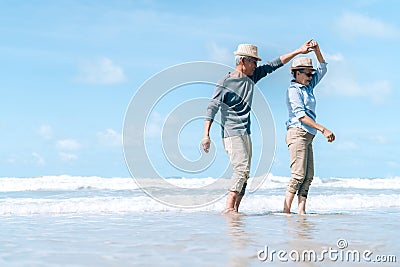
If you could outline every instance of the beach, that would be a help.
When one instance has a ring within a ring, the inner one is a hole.
[[[54,176],[30,178],[1,178],[0,221],[1,230],[0,266],[273,266],[277,265],[302,266],[361,266],[376,265],[379,261],[381,266],[398,266],[400,246],[397,241],[398,223],[400,216],[400,179],[396,177],[368,179],[356,178],[317,178],[309,196],[308,214],[303,216],[295,214],[296,210],[292,208],[293,214],[287,215],[281,213],[285,184],[288,178],[270,175],[257,191],[244,197],[241,214],[237,216],[224,216],[219,213],[224,208],[224,198],[210,205],[193,209],[171,207],[158,202],[142,192],[132,178],[115,178]],[[200,184],[202,179],[182,179],[174,181],[193,185]]]

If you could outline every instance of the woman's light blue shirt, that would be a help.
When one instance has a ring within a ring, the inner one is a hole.
[[[319,63],[318,64],[316,71],[312,78],[309,85],[307,86],[298,83],[292,80],[287,92],[286,104],[288,109],[289,119],[286,123],[287,130],[292,127],[297,127],[303,129],[312,134],[316,135],[317,131],[316,129],[305,124],[298,120],[306,115],[315,121],[316,121],[316,100],[314,94],[314,88],[320,81],[327,72],[327,62]]]

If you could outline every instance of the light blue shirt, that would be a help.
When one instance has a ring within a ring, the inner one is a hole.
[[[287,104],[289,119],[286,123],[287,129],[294,127],[303,129],[311,134],[316,135],[318,130],[305,124],[298,120],[306,115],[309,116],[312,120],[316,121],[316,100],[314,94],[314,88],[321,80],[327,71],[327,63],[325,62],[323,63],[318,63],[318,66],[308,86],[303,85],[296,82],[293,79],[287,91],[286,105]]]

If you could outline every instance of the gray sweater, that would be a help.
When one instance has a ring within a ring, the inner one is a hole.
[[[206,120],[213,121],[215,116],[219,109],[221,109],[221,117],[222,137],[237,136],[248,134],[250,134],[250,115],[254,86],[257,82],[269,73],[271,73],[283,65],[280,59],[278,58],[256,68],[252,76],[246,77],[231,77],[229,73],[222,77],[218,82],[214,91],[212,98],[209,103],[206,114]]]

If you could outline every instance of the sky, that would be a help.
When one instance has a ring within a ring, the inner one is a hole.
[[[234,66],[233,52],[239,43],[256,43],[264,63],[297,48],[312,37],[317,41],[328,64],[328,72],[316,89],[317,107],[317,121],[335,133],[337,140],[329,144],[319,133],[314,140],[315,175],[319,177],[387,177],[400,176],[399,145],[397,137],[400,133],[398,100],[400,96],[397,86],[400,82],[399,74],[400,20],[398,16],[400,5],[396,0],[364,1],[170,1],[14,1],[0,0],[0,110],[0,177],[32,177],[48,175],[62,175],[116,177],[130,177],[130,172],[125,161],[122,140],[125,114],[135,94],[146,81],[163,70],[186,62],[205,61]],[[268,102],[275,124],[275,156],[270,170],[274,175],[290,176],[289,157],[285,141],[287,113],[285,101],[286,91],[290,80],[289,63],[256,84]],[[137,114],[138,118],[149,115],[145,139],[149,142],[147,150],[156,163],[156,167],[161,176],[186,176],[170,167],[158,145],[163,124],[169,112],[180,103],[194,98],[211,96],[213,89],[211,85],[197,86],[163,98],[151,114]],[[203,133],[202,119],[197,119],[181,132],[179,139],[182,154],[195,158],[200,155],[199,148]],[[218,177],[220,171],[216,167],[226,164],[228,159],[222,148],[219,125],[212,125],[211,134],[217,156],[208,171],[195,174],[206,177]],[[258,128],[253,124],[253,146],[256,152],[263,148],[257,140]]]

